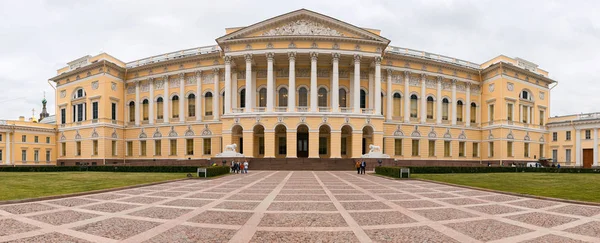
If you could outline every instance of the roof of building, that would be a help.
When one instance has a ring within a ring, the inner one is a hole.
[[[40,121],[39,122],[39,123],[48,124],[55,124],[56,122],[56,117],[55,115],[51,115],[45,118]]]

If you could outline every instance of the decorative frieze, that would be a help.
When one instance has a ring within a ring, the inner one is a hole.
[[[457,91],[464,92],[466,92],[466,84],[463,82],[457,82],[456,87]]]
[[[426,88],[435,89],[437,88],[437,84],[436,80],[432,79],[427,79],[426,82]]]
[[[172,88],[179,87],[179,78],[173,78],[169,79],[169,87]]]
[[[394,74],[392,74],[392,82],[395,84],[404,84],[404,76],[402,74],[398,73]]]
[[[214,81],[214,75],[211,73],[203,73],[202,76],[202,83],[207,84],[212,84]]]
[[[135,84],[128,84],[127,87],[127,93],[130,94],[134,94],[135,92]]]
[[[330,69],[317,69],[317,77],[323,78],[327,78],[330,77]]]
[[[339,72],[339,78],[349,78],[350,74],[350,71],[346,69],[340,69]]]
[[[196,83],[196,78],[195,76],[191,76],[187,78],[185,84],[188,85],[195,85]]]
[[[111,82],[111,89],[114,91],[116,91],[117,85],[115,82]]]
[[[409,85],[412,86],[420,87],[420,78],[415,76],[411,76],[409,80]]]
[[[306,19],[300,19],[276,28],[268,30],[262,33],[261,36],[279,36],[283,35],[285,36],[296,35],[310,35],[333,36],[344,36],[342,33],[323,24]]]
[[[142,83],[142,85],[140,87],[140,91],[143,92],[148,92],[149,90],[149,81],[147,82]]]
[[[60,96],[61,98],[65,98],[66,96],[66,90],[61,90],[60,92]]]
[[[442,89],[445,90],[451,90],[452,85],[451,81],[442,81]]]

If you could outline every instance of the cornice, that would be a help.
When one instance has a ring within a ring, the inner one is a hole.
[[[107,66],[109,68],[116,69],[117,72],[119,72],[123,73],[125,70],[125,68],[119,66],[109,61],[105,60],[101,60],[101,61],[96,62],[77,69],[64,72],[56,76],[49,79],[50,80],[56,82],[59,80],[69,76],[75,75],[89,70],[95,69],[95,68]],[[108,72],[105,70],[103,70],[103,74],[104,73]]]
[[[479,75],[479,69],[475,69],[468,67],[454,64],[446,62],[439,62],[434,60],[430,60],[414,57],[398,54],[390,52],[386,52],[383,58],[384,62],[388,60],[409,61],[413,63],[417,63],[422,65],[426,65],[439,68],[444,68],[449,69],[455,71],[460,71],[467,72],[473,75]]]
[[[51,129],[49,128],[43,128],[33,127],[18,125],[0,125],[0,130],[8,130],[13,132],[18,131],[28,131],[39,132],[52,133],[56,133],[56,128]]]
[[[167,60],[168,61],[157,62],[145,65],[127,69],[128,72],[139,71],[141,71],[153,68],[160,67],[164,67],[175,64],[180,64],[192,61],[211,59],[217,58],[221,60],[222,52],[213,52],[215,53],[210,53],[202,54],[175,59]]]

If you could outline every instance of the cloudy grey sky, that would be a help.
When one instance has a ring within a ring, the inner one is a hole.
[[[52,1],[29,0],[25,1],[0,1],[0,119],[16,119],[19,115],[31,116],[32,107],[39,113],[43,91],[47,93],[50,114],[54,114],[54,91],[46,81],[68,62],[85,55],[106,52],[126,62],[171,51],[215,44],[214,40],[224,34],[224,28],[249,25],[268,18],[301,8],[305,8],[331,16],[358,26],[380,29],[383,36],[391,40],[393,45],[442,54],[474,62],[481,63],[501,54],[511,57],[520,57],[538,64],[541,68],[549,71],[551,78],[559,81],[559,85],[551,91],[551,116],[600,111],[594,103],[600,101],[599,71],[600,54],[600,1],[483,1],[463,1],[441,0],[418,1],[310,0],[287,2],[278,0],[162,1],[149,0],[139,1],[82,1],[58,0]]]

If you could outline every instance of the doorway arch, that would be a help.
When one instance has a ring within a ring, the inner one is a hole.
[[[235,125],[232,129],[231,137],[231,141],[232,143],[237,145],[237,152],[243,154],[243,128],[239,125]]]
[[[331,153],[330,149],[331,133],[331,128],[327,125],[322,125],[319,129],[319,157],[322,158],[329,158]]]
[[[264,127],[261,125],[256,125],[253,130],[253,136],[256,145],[254,147],[254,157],[257,158],[263,158],[265,153],[264,134]]]
[[[353,154],[352,153],[352,128],[348,125],[344,125],[341,130],[341,140],[340,144],[341,156],[343,158],[352,158]]]
[[[305,125],[299,125],[297,129],[297,158],[307,158],[308,156],[309,140],[309,130],[307,126]]]
[[[370,126],[366,126],[361,130],[363,130],[362,139],[362,154],[366,154],[369,150],[369,145],[373,144],[373,128]]]
[[[274,152],[275,150],[275,157],[278,158],[285,158],[287,155],[287,128],[282,124],[280,124],[275,127],[275,142],[273,146],[275,147]]]

